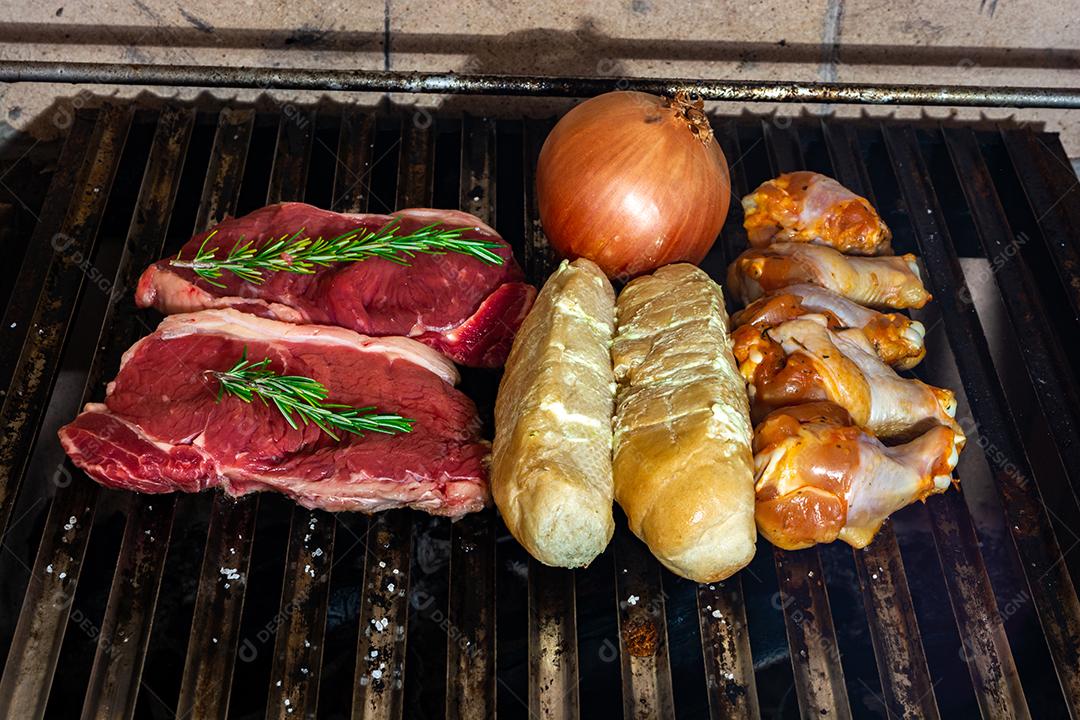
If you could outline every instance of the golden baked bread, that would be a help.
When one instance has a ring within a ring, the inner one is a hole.
[[[563,567],[585,566],[606,548],[614,529],[611,454],[614,389],[610,351],[614,325],[614,292],[606,276],[592,261],[580,259],[568,264],[565,260],[547,282],[518,331],[502,378],[496,404],[491,482],[494,499],[510,532],[532,555],[545,564]]]
[[[724,579],[749,563],[755,551],[754,484],[750,418],[745,386],[732,354],[722,291],[703,271],[691,265],[677,263],[630,282],[617,299],[617,328],[612,353],[618,389],[614,430],[614,495],[627,515],[630,527],[665,566],[680,575],[702,583]]]

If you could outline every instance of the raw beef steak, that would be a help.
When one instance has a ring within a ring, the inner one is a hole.
[[[503,238],[476,217],[454,210],[409,209],[389,215],[335,213],[302,203],[283,203],[269,206],[239,218],[229,218],[210,231],[193,237],[181,250],[180,257],[192,259],[212,231],[207,249],[217,247],[219,259],[241,241],[261,244],[301,230],[306,235],[331,239],[359,226],[374,231],[397,219],[401,234],[435,223],[443,227],[470,227],[463,237],[487,239],[502,245],[494,251],[505,260],[501,266],[486,265],[478,259],[461,254],[417,255],[406,266],[379,258],[332,265],[309,275],[286,272],[266,273],[261,284],[250,283],[226,271],[218,281],[226,287],[216,287],[189,269],[170,266],[168,257],[147,268],[139,282],[135,297],[139,307],[154,307],[166,314],[227,307],[287,322],[338,325],[370,336],[405,335],[436,349],[465,366],[496,367],[503,365],[516,331],[535,298],[535,288],[523,282],[523,274]]]
[[[398,337],[370,338],[342,328],[284,323],[228,309],[170,316],[124,354],[119,374],[108,387],[104,404],[89,403],[82,414],[59,431],[61,443],[73,462],[104,486],[149,493],[194,492],[218,486],[232,496],[265,489],[284,493],[305,507],[368,512],[405,506],[454,517],[483,508],[488,498],[486,465],[489,446],[479,436],[480,424],[473,402],[453,387],[459,377],[451,361],[413,340]],[[342,432],[338,442],[314,425],[291,428],[278,410],[255,399],[251,404],[227,394],[218,401],[218,383],[207,371],[228,371],[246,350],[249,361],[271,358],[271,371],[314,378],[329,390],[329,401],[360,407],[374,406],[379,413],[393,413],[415,420],[412,432],[393,435],[367,433],[362,437]]]

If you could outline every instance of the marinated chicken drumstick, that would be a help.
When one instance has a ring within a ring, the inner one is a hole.
[[[746,305],[765,294],[799,283],[809,283],[825,287],[857,303],[879,309],[920,308],[931,299],[921,280],[914,255],[879,257],[848,257],[829,247],[802,243],[780,242],[764,248],[746,250],[733,262],[728,271],[728,288]]]
[[[880,360],[860,330],[828,330],[826,318],[819,315],[807,315],[766,330],[744,325],[733,333],[734,353],[748,386],[753,417],[759,418],[774,409],[788,405],[824,400],[836,403],[847,411],[857,425],[886,440],[910,440],[936,424],[953,429],[958,450],[966,439],[954,419],[956,400],[951,391],[899,376]]]
[[[813,243],[832,247],[841,252],[859,255],[891,255],[891,232],[868,201],[854,193],[832,178],[814,172],[800,171],[781,175],[764,183],[742,200],[745,227],[752,247],[760,248],[775,242]]]
[[[840,539],[858,549],[867,546],[888,515],[920,499],[947,490],[958,458],[958,447],[953,429],[938,425],[904,445],[888,447],[854,424],[847,412],[833,403],[821,402],[784,408],[769,415],[756,429],[754,440],[756,492],[755,518],[759,531],[776,546],[791,550]]]
[[[912,368],[922,360],[926,353],[924,341],[925,329],[921,323],[898,313],[881,313],[864,307],[825,288],[807,284],[797,284],[779,290],[758,300],[732,316],[732,326],[752,325],[763,330],[807,314],[820,314],[827,318],[829,329],[860,328],[879,356],[896,369],[904,370]]]

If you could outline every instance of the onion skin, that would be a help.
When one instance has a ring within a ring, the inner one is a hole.
[[[674,262],[700,263],[713,245],[726,217],[730,200],[730,182],[727,163],[698,102],[694,105],[678,94],[674,101],[639,92],[617,91],[595,97],[575,107],[558,122],[545,141],[538,160],[536,182],[539,213],[546,236],[560,254],[572,260],[583,256],[597,263],[610,278],[627,279]]]

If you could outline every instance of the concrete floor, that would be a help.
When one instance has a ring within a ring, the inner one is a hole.
[[[172,0],[0,1],[0,58],[15,59],[316,67],[578,75],[958,83],[977,85],[1080,86],[1080,2],[1065,0],[1036,3],[1019,0],[913,0],[766,0],[732,3],[595,0],[573,3],[539,3],[521,0],[326,2]],[[55,109],[90,101],[76,86],[20,84],[0,87],[0,120],[40,138],[58,134]],[[1060,132],[1070,157],[1080,157],[1080,111],[1031,111],[834,107],[829,111],[851,114],[1009,119]],[[548,113],[566,103],[491,99],[468,101],[468,108],[483,112]],[[720,105],[722,112],[776,112],[788,116],[821,108]],[[223,102],[253,99],[259,91],[217,91],[212,94]],[[439,105],[444,99],[433,96],[393,97],[406,104]],[[278,93],[280,100],[314,102],[318,93]],[[157,95],[190,99],[199,93],[191,90],[157,89]],[[132,88],[95,88],[98,93],[130,96],[140,92]],[[373,104],[380,98],[354,95],[350,100]]]

